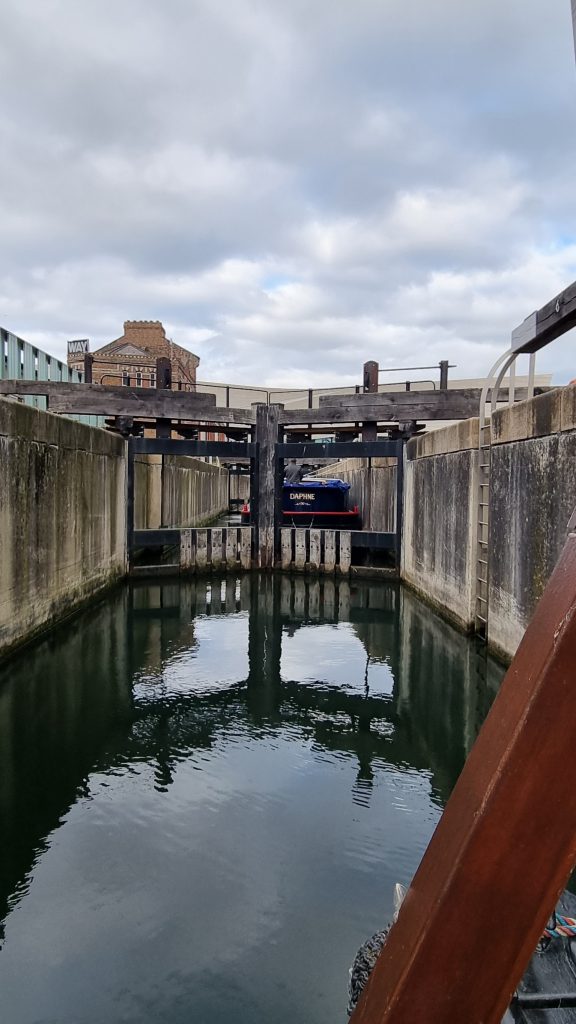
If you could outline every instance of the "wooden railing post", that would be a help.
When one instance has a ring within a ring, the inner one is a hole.
[[[402,551],[403,517],[404,493],[404,443],[401,441],[397,441],[396,482],[395,505],[395,527],[396,535],[395,552],[396,566],[399,574],[401,573]]]
[[[172,367],[171,360],[167,357],[158,357],[156,361],[156,389],[161,390],[167,389],[169,391],[172,387]]]
[[[365,363],[363,369],[363,391],[366,393],[377,393],[378,391],[379,364],[375,361],[372,360]]]
[[[443,360],[439,362],[440,372],[440,390],[447,390],[448,386],[448,376],[449,364],[448,360]]]
[[[278,476],[276,462],[276,445],[278,441],[279,419],[283,406],[256,404],[255,440],[258,445],[257,462],[257,484],[258,496],[256,516],[257,538],[257,564],[259,568],[273,568],[275,560],[275,537]]]
[[[171,360],[166,357],[159,357],[156,361],[156,391],[171,390],[172,384],[172,371]],[[156,423],[156,437],[161,438],[170,438],[172,431],[171,419],[167,418],[157,418]],[[164,458],[162,455],[162,478],[164,475]]]
[[[576,860],[576,745],[574,741],[574,712],[576,701],[576,533],[570,533],[562,554],[407,893],[397,922],[393,925],[361,1000],[351,1018],[352,1024],[474,1024],[499,1024]]]

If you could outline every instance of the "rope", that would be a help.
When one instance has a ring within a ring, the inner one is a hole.
[[[352,1013],[372,971],[381,950],[386,940],[389,928],[376,933],[361,946],[357,953],[349,973],[349,994],[348,1015]],[[576,937],[576,918],[566,917],[555,912],[550,919],[554,926],[545,928],[542,938],[571,938]]]
[[[572,937],[576,936],[576,919],[556,914],[554,918],[554,928],[546,928],[542,936],[547,938],[558,937]]]

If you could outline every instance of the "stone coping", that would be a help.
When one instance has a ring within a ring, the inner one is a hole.
[[[491,418],[491,445],[504,444],[576,430],[576,383],[563,387],[555,388],[531,399],[498,409]],[[410,460],[467,450],[477,449],[479,442],[479,422],[478,417],[458,422],[411,439],[407,445],[407,456]]]
[[[576,385],[572,384],[565,387],[556,388],[546,393],[497,411],[492,418],[492,444],[496,445],[556,434],[576,429]]]
[[[323,466],[315,472],[318,478],[337,478],[340,473],[347,472],[354,472],[367,469],[370,463],[372,469],[392,469],[396,467],[397,459],[390,457],[372,457],[370,461],[368,458],[352,458],[344,459],[326,466]]]
[[[434,430],[413,438],[407,443],[407,457],[409,461],[422,458],[458,452],[466,450],[477,450],[479,441],[479,418],[472,418],[457,422],[445,427]]]
[[[134,455],[134,460],[136,464],[142,464],[149,467],[154,466],[161,466],[164,464],[165,467],[199,471],[209,474],[229,473],[226,467],[218,464],[208,463],[199,458],[191,456],[169,455],[164,456],[160,455],[140,452]]]
[[[125,453],[125,443],[123,438],[101,428],[87,425],[67,417],[50,413],[11,399],[0,398],[0,435],[16,440],[24,440],[31,443],[42,444],[119,457],[123,457]]]

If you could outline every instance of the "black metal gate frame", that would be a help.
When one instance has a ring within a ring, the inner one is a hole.
[[[395,458],[397,466],[396,493],[396,530],[393,534],[374,531],[352,531],[352,546],[394,550],[397,568],[400,568],[403,507],[404,440],[381,440],[379,441],[354,441],[321,443],[313,442],[281,442],[276,445],[276,533],[279,531],[284,460],[294,458],[313,461],[320,459],[330,459],[339,460],[349,458],[361,459],[382,458]]]
[[[396,496],[396,529],[394,533],[371,531],[351,531],[353,546],[394,550],[397,566],[400,567],[403,506],[403,484],[404,442],[400,440],[367,441],[323,443],[309,442],[278,442],[275,447],[275,487],[274,504],[275,550],[279,554],[282,493],[285,459],[300,458],[305,460],[359,458],[395,458],[397,465]],[[234,441],[196,441],[167,438],[128,438],[127,488],[127,550],[130,558],[136,547],[177,544],[181,529],[167,527],[154,530],[134,530],[134,513],[135,455],[142,454],[173,455],[196,457],[246,458],[250,460],[250,497],[251,519],[256,528],[256,546],[258,550],[258,488],[259,470],[258,463],[259,443]]]
[[[253,486],[254,474],[254,466],[257,458],[258,444],[254,442],[224,441],[196,441],[167,438],[128,438],[127,480],[127,522],[126,526],[128,555],[131,556],[135,547],[150,546],[159,546],[177,543],[180,533],[180,528],[163,528],[155,530],[134,530],[134,489],[135,477],[134,466],[135,456],[139,454],[175,455],[179,456],[202,457],[246,458],[251,460],[251,496],[256,493]]]

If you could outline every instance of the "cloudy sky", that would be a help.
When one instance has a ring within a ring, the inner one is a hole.
[[[89,337],[93,348],[120,335],[124,319],[161,319],[173,339],[200,354],[202,380],[316,386],[359,381],[363,361],[373,357],[385,368],[452,361],[455,376],[481,375],[507,346],[512,327],[576,278],[576,74],[569,0],[219,0],[2,0],[0,18],[0,325],[63,357],[67,338]],[[576,376],[575,332],[539,355],[538,369],[553,372],[558,383]]]

